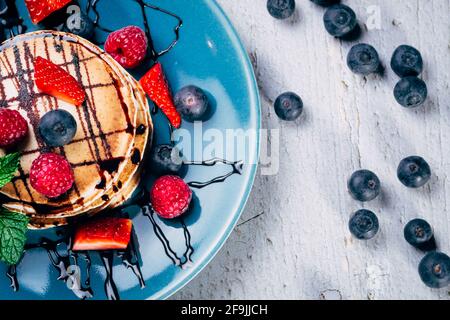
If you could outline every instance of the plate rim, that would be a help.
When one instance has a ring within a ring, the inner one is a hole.
[[[253,188],[259,165],[260,154],[261,126],[261,102],[260,95],[255,73],[249,56],[236,29],[230,19],[217,1],[218,0],[212,0],[208,5],[216,16],[225,22],[222,26],[231,37],[229,38],[233,45],[236,49],[247,75],[247,81],[251,88],[250,92],[253,97],[249,99],[254,101],[252,108],[256,108],[256,150],[254,150],[254,158],[256,163],[251,165],[251,172],[243,195],[239,207],[235,212],[231,223],[225,229],[221,237],[214,247],[208,250],[209,252],[191,271],[171,285],[171,289],[163,290],[148,297],[146,300],[166,300],[181,290],[199,275],[203,271],[222,249],[236,226],[246,206]]]

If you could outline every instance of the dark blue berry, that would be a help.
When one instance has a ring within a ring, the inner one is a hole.
[[[436,243],[434,238],[433,231],[429,223],[422,219],[414,219],[407,223],[404,229],[404,237],[407,242],[414,247],[424,251],[436,250]]]
[[[379,195],[381,190],[381,186],[380,181],[376,174],[368,170],[360,170],[355,172],[354,172],[348,181],[348,189],[350,194],[355,200],[362,201],[370,201],[374,199]]]
[[[407,77],[400,80],[395,87],[394,92],[394,96],[398,103],[404,107],[408,108],[412,108],[417,107],[423,104],[427,98],[428,92],[427,87],[424,81],[416,77]]]
[[[442,288],[448,286],[450,283],[450,257],[443,253],[432,251],[425,256],[421,261],[418,268],[420,276],[422,280],[428,287],[435,288]]]
[[[345,37],[349,35],[356,29],[358,25],[355,12],[349,7],[345,5],[338,4],[332,6],[327,9],[323,18],[326,30],[333,36],[339,38]]]
[[[290,17],[294,13],[296,4],[295,5],[295,0],[268,0],[267,3],[267,9],[272,17],[273,17],[277,19],[286,19]]]
[[[301,98],[296,94],[292,92],[286,92],[278,96],[274,104],[275,111],[278,117],[283,120],[288,121],[293,121],[297,119],[301,115],[303,111],[303,103]]]
[[[77,13],[68,18],[64,26],[63,30],[74,34],[87,39],[93,39],[95,31],[95,26],[92,20],[84,13]]]
[[[397,170],[397,174],[398,178],[406,187],[413,188],[417,188],[421,187],[427,183],[430,179],[431,175],[431,171],[430,167],[426,161],[422,158],[418,156],[411,156],[402,160],[399,165]]]
[[[371,239],[378,233],[379,229],[379,224],[377,216],[373,212],[368,210],[362,209],[354,213],[350,219],[349,224],[349,229],[353,236],[360,240],[367,240]]]
[[[366,44],[358,44],[352,47],[347,57],[347,64],[351,71],[358,74],[364,75],[368,75],[380,71],[381,64],[378,53],[374,47],[370,45]]]
[[[153,164],[152,168],[156,173],[163,174],[175,174],[179,172],[182,168],[183,162],[180,152],[177,148],[170,145],[159,145],[155,147],[151,157],[152,159],[152,164]]]
[[[406,45],[402,45],[396,49],[392,57],[391,62],[391,66],[393,70],[397,75],[401,77],[414,76],[418,76],[423,70],[423,60],[421,54],[418,50],[413,47]]]
[[[191,85],[183,88],[175,94],[174,100],[176,108],[185,120],[192,122],[202,120],[207,112],[209,107],[209,102],[207,97],[203,90],[195,86]]]
[[[326,7],[336,4],[340,3],[340,0],[310,0],[314,3],[321,6]]]
[[[76,133],[77,129],[77,125],[76,121],[72,115],[68,112],[59,108],[58,110],[51,111],[45,114],[40,121],[39,126],[39,132],[41,137],[48,146],[53,147],[58,147],[63,146],[69,143],[74,137]]]

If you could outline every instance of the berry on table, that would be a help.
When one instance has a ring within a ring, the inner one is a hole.
[[[421,261],[418,269],[421,279],[428,287],[433,288],[442,288],[448,286],[450,283],[450,257],[443,253],[432,251],[427,254]]]
[[[349,7],[341,4],[337,4],[332,6],[327,9],[325,13],[323,18],[325,27],[329,34],[333,36],[338,38],[342,38],[347,36],[354,32],[358,26],[355,12]]]
[[[208,111],[209,103],[207,96],[201,88],[191,85],[190,85],[183,88],[175,94],[174,101],[177,111],[181,114],[182,118],[190,122],[198,121],[203,119],[207,111]]]
[[[414,247],[421,250],[425,251],[429,251],[436,250],[436,244],[432,228],[428,222],[422,219],[414,219],[407,223],[404,229],[404,237],[407,242]]]
[[[380,71],[381,64],[379,56],[375,48],[368,44],[358,44],[352,47],[347,57],[347,64],[351,71],[358,74],[364,75],[368,75]]]
[[[416,77],[411,76],[401,79],[397,84],[394,89],[394,96],[398,103],[404,107],[409,108],[414,108],[419,106],[423,104],[427,98],[428,92],[426,84],[424,81]]]
[[[73,15],[70,19],[67,19],[64,25],[63,30],[67,32],[71,33],[86,39],[92,39],[94,35],[95,31],[95,26],[93,22],[87,14],[80,12],[82,13],[77,13]],[[76,21],[76,23],[73,22]]]
[[[179,172],[182,168],[183,162],[180,152],[176,147],[169,145],[159,145],[155,147],[151,157],[152,159],[152,169],[156,172],[160,174],[175,174]]]
[[[303,111],[303,103],[301,98],[296,94],[292,92],[286,92],[278,96],[274,104],[275,111],[278,117],[283,120],[288,121],[293,121],[300,117]]]
[[[268,0],[267,3],[267,9],[271,16],[277,19],[286,19],[290,17],[294,13],[296,4],[295,5],[295,0]]]
[[[77,129],[77,125],[76,121],[72,115],[68,112],[59,108],[58,110],[54,110],[47,113],[41,118],[39,125],[39,131],[40,135],[46,144],[51,147],[58,147],[63,146],[69,143],[74,137],[76,133]]]
[[[4,108],[0,108],[0,147],[5,148],[13,147],[22,141],[27,136],[28,132],[28,123],[18,111]]]
[[[401,77],[418,76],[423,70],[423,60],[421,54],[418,50],[413,47],[406,45],[401,45],[395,50],[391,60],[391,67],[396,74]]]
[[[30,171],[30,181],[31,185],[35,190],[49,198],[55,198],[60,196],[67,192],[72,186],[74,182],[74,176],[72,168],[66,158],[60,155],[53,153],[43,153],[38,158],[33,161]]]
[[[146,57],[148,49],[148,40],[144,31],[140,28],[136,26],[129,26],[110,33],[105,43],[105,51],[111,55],[117,62],[125,68],[131,69],[137,67]]]
[[[355,212],[351,217],[349,223],[349,229],[353,236],[360,240],[367,240],[371,239],[378,233],[379,229],[379,222],[377,216],[373,212],[368,210],[363,209]]]
[[[424,185],[430,180],[431,176],[431,170],[429,165],[422,157],[416,156],[411,156],[402,160],[399,165],[397,170],[397,174],[398,178],[402,184],[409,188],[418,188]]]
[[[153,208],[159,216],[165,219],[173,219],[182,215],[188,210],[192,199],[192,192],[188,185],[178,176],[168,175],[156,180],[150,192],[150,200]]]
[[[381,190],[381,184],[379,179],[376,174],[371,171],[367,170],[360,170],[353,173],[347,183],[349,194],[356,200],[365,202],[366,201],[370,201],[376,198],[380,194]]]

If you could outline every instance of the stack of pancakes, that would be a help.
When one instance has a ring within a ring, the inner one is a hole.
[[[81,217],[89,216],[109,208],[114,208],[124,203],[131,195],[139,184],[142,160],[146,149],[150,144],[153,128],[146,96],[139,84],[118,63],[102,50],[86,40],[70,34],[50,31],[38,31],[13,38],[0,46],[0,107],[18,110],[29,123],[30,134],[26,140],[13,151],[21,151],[20,168],[13,180],[0,190],[7,200],[3,200],[3,206],[11,210],[28,214],[31,228],[45,228],[66,224]],[[75,179],[73,187],[64,195],[56,199],[50,199],[38,193],[30,184],[29,174],[32,163],[41,153],[54,152],[65,156],[73,168]],[[78,107],[39,92],[34,82],[33,61],[38,55],[62,67],[78,80],[86,92],[87,98],[85,103]],[[71,113],[77,122],[77,132],[72,142],[60,148],[48,148],[39,135],[38,125],[41,118],[48,112],[56,109],[63,109]],[[0,150],[0,157],[12,150]]]

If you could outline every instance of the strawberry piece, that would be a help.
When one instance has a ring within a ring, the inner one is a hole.
[[[132,222],[130,219],[120,218],[109,218],[103,218],[92,220],[81,226],[76,230],[74,240],[73,250],[76,251],[103,250],[121,250],[126,249],[130,241],[132,229]]]
[[[74,182],[74,174],[70,164],[63,156],[53,153],[45,153],[40,155],[37,159],[33,161],[30,171],[30,182],[33,188],[40,193],[50,198],[55,198],[60,196],[69,190],[72,186]]]
[[[150,198],[152,206],[156,213],[161,217],[165,219],[173,219],[182,215],[188,210],[192,199],[192,192],[188,185],[178,176],[167,175],[157,179],[150,192]]]
[[[181,117],[176,108],[174,104],[172,95],[169,86],[168,82],[166,78],[161,64],[157,63],[141,78],[140,82],[144,90],[148,95],[153,102],[159,107],[166,116],[170,122],[173,127],[179,128],[181,124]]]
[[[35,82],[38,88],[43,92],[60,99],[78,106],[84,102],[86,98],[86,93],[74,77],[59,66],[41,57],[37,57],[34,62],[35,72]]]
[[[71,2],[71,0],[25,0],[25,3],[28,9],[32,21],[35,25],[40,22],[46,18],[51,14],[56,11],[62,8]]]

